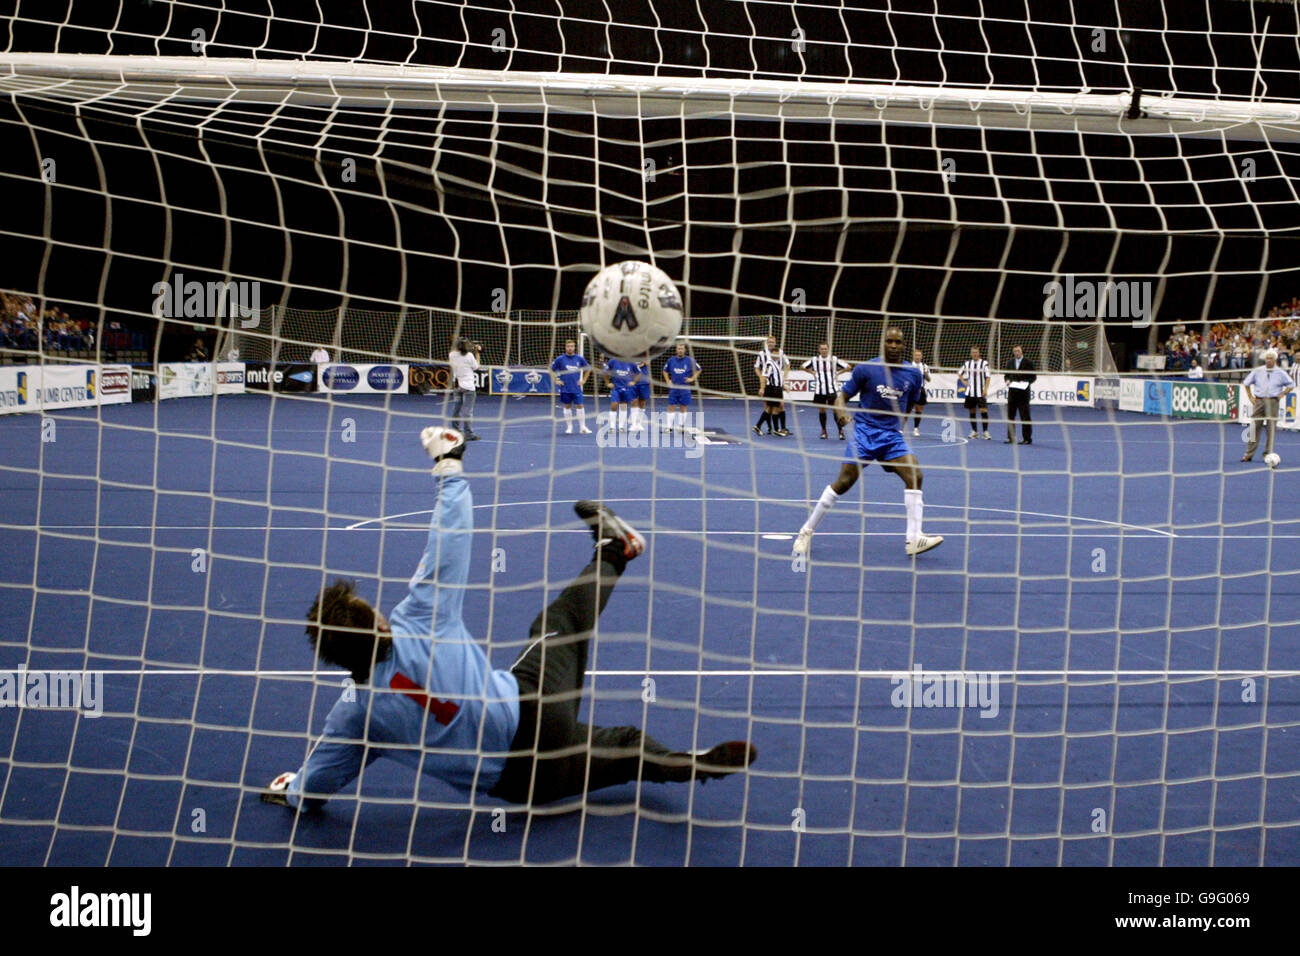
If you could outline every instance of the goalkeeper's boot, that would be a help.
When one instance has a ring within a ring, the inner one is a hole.
[[[706,750],[668,753],[652,759],[660,766],[663,780],[667,782],[689,782],[695,780],[706,781],[725,777],[745,769],[757,758],[756,748],[747,741],[727,741]]]
[[[906,542],[906,553],[910,556],[915,556],[939,546],[944,540],[942,536],[920,534],[913,540]]]
[[[610,545],[621,546],[622,554],[625,560],[630,560],[643,553],[645,546],[644,538],[629,524],[617,515],[607,506],[591,500],[580,500],[574,504],[574,509],[579,518],[591,528],[598,551]]]

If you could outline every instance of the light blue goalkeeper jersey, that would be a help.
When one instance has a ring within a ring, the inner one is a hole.
[[[385,755],[462,789],[486,792],[497,783],[519,723],[518,684],[511,672],[491,669],[484,651],[472,638],[462,622],[462,608],[468,574],[473,525],[471,492],[462,475],[441,477],[425,552],[410,583],[410,593],[389,615],[393,639],[388,659],[377,663],[367,685],[346,691],[328,714],[323,736],[288,789],[290,805],[314,807],[355,779],[363,765]]]

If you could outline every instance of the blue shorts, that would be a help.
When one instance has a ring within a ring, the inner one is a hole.
[[[847,442],[845,457],[846,461],[879,462],[891,461],[911,453],[899,430],[874,428],[856,422],[853,431]]]
[[[612,389],[611,396],[611,402],[617,404],[632,404],[636,397],[636,390],[634,386],[617,386]]]
[[[573,392],[561,391],[559,394],[559,400],[564,405],[574,404],[581,405],[585,404],[582,392]]]
[[[668,405],[690,406],[692,402],[692,395],[689,389],[673,388],[669,390],[668,399]]]
[[[635,385],[636,398],[648,401],[651,397],[651,384],[648,382],[640,382]]]

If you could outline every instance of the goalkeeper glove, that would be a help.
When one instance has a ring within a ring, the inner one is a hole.
[[[435,466],[432,472],[435,476],[458,473],[462,470],[461,459],[464,454],[466,445],[464,435],[455,429],[428,427],[421,432],[421,442],[426,451],[435,462]]]

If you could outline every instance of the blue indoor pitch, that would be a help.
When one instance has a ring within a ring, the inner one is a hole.
[[[874,467],[821,525],[806,569],[790,559],[791,536],[837,467],[844,445],[819,439],[814,408],[792,409],[792,438],[757,438],[748,431],[759,403],[709,401],[704,424],[738,440],[701,449],[609,447],[552,425],[547,402],[482,398],[467,459],[478,523],[466,622],[499,668],[518,656],[533,617],[589,558],[589,538],[570,510],[575,498],[603,498],[647,532],[648,553],[630,566],[600,623],[584,720],[639,724],[674,748],[748,737],[760,754],[750,773],[699,786],[632,784],[591,795],[584,809],[525,813],[482,796],[471,809],[462,795],[382,760],[322,812],[298,817],[257,797],[277,772],[296,768],[339,691],[342,674],[313,671],[302,617],[325,577],[354,576],[385,611],[400,600],[422,551],[432,484],[417,433],[441,413],[439,399],[412,396],[345,400],[249,394],[54,413],[52,437],[37,415],[0,416],[0,669],[108,670],[103,716],[0,707],[0,864],[144,865],[560,862],[737,865],[1256,865],[1300,862],[1300,678],[1276,672],[1300,672],[1300,438],[1280,434],[1281,470],[1240,463],[1240,428],[1103,411],[1039,409],[1033,446],[1006,445],[996,408],[992,441],[967,441],[964,413],[933,406],[914,447],[925,469],[926,532],[945,535],[943,546],[914,560],[903,554],[902,484]],[[924,669],[999,674],[998,712],[895,707],[890,673]]]

